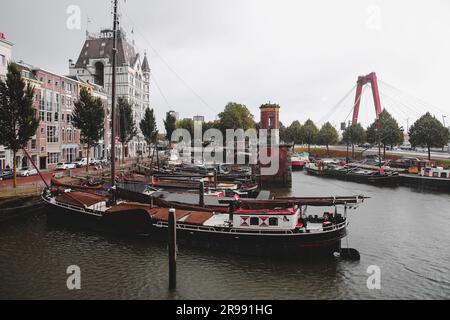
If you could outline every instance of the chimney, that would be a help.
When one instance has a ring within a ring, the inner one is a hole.
[[[71,59],[69,59],[69,68],[73,68],[74,67],[73,60]]]

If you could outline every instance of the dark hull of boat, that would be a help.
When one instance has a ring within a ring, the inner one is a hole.
[[[304,170],[305,165],[298,165],[292,164],[292,170],[295,171],[300,171]]]
[[[328,255],[339,251],[342,238],[346,237],[346,228],[312,234],[302,233],[268,234],[255,232],[251,234],[247,233],[231,232],[225,229],[205,228],[179,225],[177,232],[177,243],[182,246],[213,250],[223,252],[247,255],[276,257],[283,256],[291,258],[314,255]],[[168,231],[167,224],[158,224],[140,210],[132,210],[116,214],[92,215],[46,202],[47,218],[50,225],[64,226],[71,228],[123,235],[143,237],[153,240],[166,243],[168,238]]]
[[[418,175],[404,174],[400,176],[402,185],[409,187],[421,189],[426,190],[431,190],[450,193],[450,179],[442,178],[426,177],[422,177]]]
[[[306,169],[308,174],[313,175],[324,177],[331,178],[359,183],[373,184],[378,185],[384,185],[395,186],[400,184],[401,180],[401,176],[397,175],[388,175],[384,176],[370,175],[355,174],[333,170],[326,170]]]
[[[335,252],[339,252],[342,238],[346,237],[346,228],[332,231],[326,233],[310,234],[271,235],[257,234],[250,235],[246,234],[239,234],[227,232],[215,232],[195,231],[187,229],[177,229],[177,241],[179,245],[194,248],[199,248],[237,254],[270,257],[287,257],[291,258],[316,255],[330,255]],[[154,226],[149,235],[151,239],[162,242],[167,242],[168,236],[168,231],[166,227],[161,227]]]
[[[135,236],[147,235],[151,226],[151,219],[143,210],[131,210],[115,214],[111,213],[100,215],[93,215],[83,212],[45,202],[48,223],[51,225],[63,226],[78,229],[107,233]]]

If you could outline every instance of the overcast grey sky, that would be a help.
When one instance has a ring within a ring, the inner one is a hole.
[[[156,110],[160,126],[165,112],[171,109],[179,111],[182,117],[190,117],[196,114],[204,115],[212,121],[230,100],[246,104],[259,120],[259,106],[269,101],[281,104],[281,121],[288,125],[294,120],[304,121],[310,117],[316,122],[329,120],[336,125],[345,120],[352,106],[353,93],[331,117],[323,118],[355,84],[357,76],[376,71],[381,80],[431,105],[430,109],[441,121],[443,112],[449,116],[446,120],[450,124],[450,105],[448,96],[450,63],[450,0],[423,1],[399,0],[395,1],[361,0],[333,1],[241,0],[130,0],[121,0],[122,26],[129,34],[133,27],[137,50],[148,52],[153,75],[170,104],[169,108],[154,83],[151,88],[152,105]],[[107,0],[18,0],[12,1],[0,0],[0,32],[4,32],[14,44],[13,58],[62,74],[68,74],[68,58],[76,59],[84,42],[88,15],[91,21],[89,29],[92,33],[111,25],[111,2]],[[406,117],[412,122],[425,107],[382,84],[383,104],[406,127]],[[69,5],[78,5],[81,10],[81,30],[70,30],[65,26],[69,15],[65,13]],[[374,118],[375,113],[371,98],[366,94],[363,99],[361,120],[365,126]]]

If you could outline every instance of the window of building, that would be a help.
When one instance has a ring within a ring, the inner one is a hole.
[[[63,127],[62,131],[62,135],[61,138],[62,142],[65,142],[65,130]]]
[[[36,149],[36,139],[32,139],[31,142],[31,149],[34,150]]]
[[[71,129],[67,129],[67,140],[68,142],[72,142],[72,131]]]
[[[253,226],[259,226],[259,218],[257,217],[252,217],[250,220],[250,225]]]
[[[3,150],[1,153],[0,151],[0,169],[5,169],[6,165],[6,154]]]
[[[44,111],[40,111],[40,121],[45,121],[45,112]]]
[[[61,114],[61,121],[64,122],[65,116],[64,118],[64,114]]]
[[[275,121],[274,116],[270,116],[269,119],[269,129],[274,129],[275,127]]]
[[[47,112],[47,119],[46,119],[48,123],[49,121],[49,124],[52,120],[52,113],[51,112]]]
[[[58,131],[56,126],[47,126],[47,142],[50,143],[58,143],[59,141],[58,135]]]
[[[45,110],[45,101],[46,93],[43,89],[40,93],[40,105],[39,107],[41,111],[44,110]]]
[[[46,94],[46,103],[47,111],[52,111],[53,103],[53,92],[47,91]]]
[[[58,122],[59,120],[59,114],[60,113],[56,112],[54,114],[54,122]]]
[[[0,55],[0,62],[2,66],[6,66],[6,57],[4,55]]]
[[[48,165],[51,165],[59,163],[60,154],[58,153],[49,153],[48,156]]]

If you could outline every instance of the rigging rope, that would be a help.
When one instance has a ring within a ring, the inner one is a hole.
[[[141,33],[139,28],[136,28],[136,24],[132,18],[124,11],[126,10],[122,10],[123,14],[126,16],[129,21],[133,26],[133,29],[135,33],[137,32],[145,43],[149,46],[152,50],[160,59],[163,63],[175,76],[191,93],[199,99],[199,101],[209,109],[214,112],[215,116],[216,115],[218,114],[217,110],[216,110],[212,107],[186,82],[170,65],[158,51],[152,45],[142,33]]]
[[[353,93],[357,86],[357,85],[358,84],[354,85],[336,105],[331,108],[325,116],[320,119],[319,123],[323,123],[331,117],[339,108],[348,97]]]

